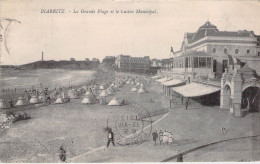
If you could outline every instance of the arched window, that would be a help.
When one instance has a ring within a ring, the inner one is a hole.
[[[216,53],[216,48],[213,48],[212,51],[214,53]]]
[[[224,48],[224,53],[227,54],[228,52],[227,48]]]
[[[239,53],[239,49],[235,49],[235,54],[238,54]]]

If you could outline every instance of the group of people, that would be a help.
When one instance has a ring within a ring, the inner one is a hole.
[[[159,132],[158,132],[155,130],[152,134],[153,139],[154,143],[154,146],[158,145],[157,144],[157,140],[159,140],[159,144],[162,145],[172,145],[174,140],[173,133],[167,130],[161,131],[163,130],[159,130]]]
[[[16,93],[16,88],[13,89],[9,88],[3,88],[2,90],[3,94]]]

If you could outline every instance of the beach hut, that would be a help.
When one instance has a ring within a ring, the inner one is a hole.
[[[131,90],[131,92],[137,92],[139,90],[135,87],[134,86]]]
[[[28,103],[23,97],[19,97],[17,103],[16,102],[15,106],[21,106],[29,104]]]
[[[119,106],[123,103],[116,97],[115,97],[107,104],[110,106]]]
[[[144,87],[140,87],[138,91],[138,93],[142,94],[143,93],[147,93],[147,91]]]
[[[10,104],[5,101],[2,99],[0,99],[0,109],[3,109],[10,108]]]
[[[30,100],[29,102],[32,104],[34,104],[41,103],[40,99],[35,95],[33,95]]]
[[[56,100],[55,103],[56,104],[61,104],[65,103],[62,95],[59,95]]]
[[[68,97],[72,99],[76,99],[79,98],[79,94],[78,93],[75,89],[70,89],[72,90],[68,90]]]

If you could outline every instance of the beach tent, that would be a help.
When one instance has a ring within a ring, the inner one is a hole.
[[[2,99],[0,99],[0,107],[1,109],[10,108],[10,104],[6,102]]]
[[[101,90],[105,90],[106,86],[105,88],[105,85],[102,85],[98,88]]]
[[[39,98],[35,95],[33,95],[30,100],[29,102],[32,104],[36,104],[41,102]]]
[[[133,87],[131,90],[131,92],[137,92],[138,91],[136,87]]]
[[[72,99],[76,99],[79,98],[79,94],[78,93],[75,89],[70,89],[72,90],[68,90],[68,97]]]
[[[110,106],[119,106],[123,103],[116,97],[115,97],[107,104]]]
[[[140,87],[138,91],[138,93],[142,94],[143,93],[147,93],[147,91],[144,87]]]
[[[20,106],[27,105],[29,103],[27,102],[26,101],[23,97],[19,97],[17,103],[16,102],[15,106]]]
[[[63,104],[64,102],[63,96],[59,95],[55,102],[55,104]]]
[[[99,97],[104,97],[108,96],[108,94],[106,90],[104,90],[100,93]]]
[[[87,91],[84,95],[86,97],[90,98],[94,100],[96,100],[96,96],[94,94],[91,89]]]
[[[95,99],[94,99],[90,97],[87,96],[83,98],[85,99],[82,100],[82,104],[94,104],[95,103]]]

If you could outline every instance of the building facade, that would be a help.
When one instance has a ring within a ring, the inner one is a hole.
[[[254,64],[249,67],[250,63],[260,63],[260,37],[252,31],[242,30],[244,31],[219,31],[216,26],[207,21],[204,25],[200,26],[196,32],[192,33],[185,33],[180,50],[174,53],[174,57],[163,61],[162,64],[162,70],[158,72],[160,75],[169,79],[179,79],[185,82],[187,84],[179,88],[172,86],[172,90],[183,96],[188,98],[208,95],[219,90],[220,102],[220,108],[227,109],[236,116],[242,116],[245,109],[248,110],[259,111],[260,107],[260,78],[256,72],[260,69],[251,67],[257,64]],[[165,81],[165,85],[170,82]],[[192,86],[197,86],[197,88],[192,88]]]
[[[143,73],[149,70],[151,66],[151,62],[149,58],[149,56],[139,57],[132,57],[128,55],[122,55],[122,54],[118,56],[117,55],[115,63],[119,71],[134,72],[141,72]]]

